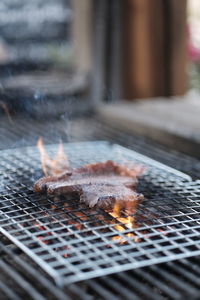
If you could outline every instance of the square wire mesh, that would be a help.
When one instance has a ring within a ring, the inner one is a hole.
[[[144,194],[145,199],[139,206],[134,214],[135,228],[130,228],[103,209],[90,209],[83,204],[79,204],[79,199],[65,196],[57,197],[51,197],[37,194],[32,191],[32,186],[36,179],[42,176],[39,154],[35,147],[1,151],[0,170],[1,183],[0,190],[1,197],[0,206],[0,231],[27,254],[59,284],[65,284],[113,273],[200,254],[200,205],[199,201],[200,189],[200,184],[193,185],[189,176],[118,145],[111,145],[105,142],[88,142],[80,143],[65,144],[64,148],[72,166],[76,167],[84,164],[112,159],[116,162],[131,161],[146,167],[145,173],[139,181],[138,190]],[[48,153],[53,156],[57,149],[57,145],[47,146]],[[117,230],[120,225],[121,231]],[[123,243],[118,242],[123,239]]]

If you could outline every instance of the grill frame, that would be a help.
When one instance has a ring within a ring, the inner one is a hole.
[[[151,166],[147,172],[151,172],[150,169],[151,168],[154,175],[152,178],[152,183],[158,176],[161,169],[161,174],[165,174],[164,179],[159,182],[160,187],[170,189],[173,187],[174,192],[179,192],[183,191],[184,192],[189,193],[187,189],[193,191],[193,187],[192,182],[190,177],[178,171],[174,170],[159,163],[143,156],[132,151],[119,146],[114,146],[117,147],[117,151],[121,150],[123,155],[123,160],[126,153],[126,159],[128,155],[132,155],[132,159],[137,157],[138,161],[143,160],[143,164]],[[98,272],[95,269],[95,272],[91,273],[88,272],[86,276],[85,272],[81,277],[79,272],[79,276],[75,276],[70,278],[68,277],[64,278],[61,276],[59,277],[57,272],[52,272],[49,267],[49,264],[44,267],[44,265],[38,257],[34,257],[33,252],[29,249],[15,238],[9,234],[9,232],[1,228],[1,232],[33,259],[44,269],[45,269],[47,273],[51,274],[52,278],[56,281],[57,284],[61,285],[65,283],[74,282],[87,279],[91,277],[95,277],[117,272],[136,267],[143,267],[141,266],[152,264],[152,262],[141,263],[133,265],[133,262],[131,263],[118,266],[113,269],[113,265],[109,270],[104,268]],[[39,168],[39,159],[37,151],[34,146],[34,148],[28,148],[24,149],[16,150],[14,156],[17,156],[17,152],[22,165],[23,163],[24,157],[26,157],[27,153],[35,153],[35,158],[37,155],[37,168]],[[111,147],[104,143],[75,143],[70,145],[69,144],[64,148],[70,147],[74,148],[71,154],[74,153],[74,149],[78,146],[79,150],[84,148],[87,153],[87,149],[86,145],[93,145],[93,153],[97,146],[99,150],[99,144],[104,145],[104,147]],[[32,174],[32,180],[34,181],[35,179],[33,175],[36,171],[34,167],[27,166],[29,167],[27,168],[32,170],[26,174],[25,178],[25,182],[21,182],[20,189],[27,189],[27,182],[26,180],[30,180],[30,173]],[[20,166],[20,162],[16,163],[14,159],[12,159],[12,165],[15,164],[13,170],[9,165],[7,169],[11,174],[11,170],[14,172],[19,172],[23,174],[24,169]],[[193,255],[200,254],[199,247],[198,250],[191,253],[188,252],[180,255],[171,255],[170,260],[186,257]],[[3,157],[3,152],[8,158],[9,154],[13,156],[13,150],[7,150],[1,152],[1,157]],[[153,259],[153,263],[158,263],[169,260],[169,256],[165,259]],[[50,150],[54,148],[54,152],[57,146],[50,146],[46,148]],[[123,233],[128,233],[133,230],[127,229]],[[117,224],[109,225],[109,229],[114,227]],[[39,232],[41,235],[46,234],[46,231]],[[93,154],[93,159],[95,162],[97,158]],[[13,182],[11,182],[11,188],[14,190]],[[169,173],[172,178],[170,183],[169,181]],[[152,236],[158,235],[158,233],[153,232]],[[31,156],[29,160],[33,162],[33,156]],[[108,159],[112,157],[103,156],[105,161],[105,157]],[[159,224],[160,225],[156,225],[158,228],[164,226]],[[139,243],[140,252],[141,250],[141,244]],[[166,178],[168,179],[168,183],[166,185]],[[78,162],[82,165],[82,160]],[[155,170],[160,170],[156,174]],[[195,186],[195,191],[197,191],[197,186]],[[22,195],[22,197],[27,197],[27,195]],[[80,151],[79,155],[82,154],[84,153]],[[5,164],[9,164],[7,163],[4,157]],[[160,237],[164,234],[159,233]],[[41,226],[47,226],[42,223]],[[66,260],[65,265],[69,262]],[[29,193],[33,192],[29,189]],[[109,243],[113,245],[109,239]],[[111,148],[106,148],[106,151]],[[26,164],[28,159],[25,159]],[[11,195],[10,190],[8,195]],[[79,234],[79,239],[82,238]],[[130,252],[128,255],[130,259]],[[77,162],[77,157],[75,156],[76,160]],[[19,207],[20,203],[17,204]],[[16,189],[15,193],[18,191]],[[120,254],[122,251],[120,249]],[[2,172],[2,166],[1,169]],[[108,227],[108,225],[105,226]],[[129,240],[126,241],[129,242]],[[96,252],[99,253],[99,251]],[[80,255],[83,256],[83,254]],[[69,263],[68,266],[69,269]]]

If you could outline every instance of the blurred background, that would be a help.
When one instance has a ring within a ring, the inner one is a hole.
[[[67,120],[72,116],[93,113],[97,114],[102,120],[117,124],[122,128],[153,139],[168,146],[197,155],[194,144],[200,141],[199,131],[200,125],[198,120],[199,106],[200,74],[200,2],[196,0],[108,0],[56,0],[35,0],[31,2],[23,0],[0,0],[0,109],[3,116],[19,115],[39,119],[61,118]],[[171,137],[177,136],[182,140],[191,141],[187,146]]]

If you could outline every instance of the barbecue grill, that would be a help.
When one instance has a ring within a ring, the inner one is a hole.
[[[179,298],[189,296],[198,297],[199,234],[199,207],[198,199],[200,184],[198,180],[198,161],[185,155],[181,155],[174,151],[166,152],[164,147],[159,147],[140,137],[131,136],[101,122],[98,118],[91,117],[83,119],[73,119],[67,128],[65,120],[55,121],[57,136],[52,136],[51,127],[48,122],[29,121],[13,119],[16,126],[11,126],[8,120],[2,120],[1,132],[2,136],[1,167],[1,213],[0,217],[2,238],[1,243],[2,261],[1,265],[2,275],[1,289],[6,298],[29,297],[36,299],[43,299],[51,294],[52,299],[78,298],[83,299],[93,298],[114,299],[118,293],[118,298],[137,299],[145,298],[162,299]],[[112,159],[118,162],[131,161],[147,166],[145,173],[139,182],[138,190],[144,193],[145,201],[139,205],[134,214],[137,225],[134,231],[101,209],[91,209],[78,203],[76,198],[72,199],[64,197],[58,199],[34,194],[31,187],[34,181],[42,175],[37,147],[30,147],[44,131],[44,139],[51,144],[46,148],[51,157],[57,149],[57,143],[60,138],[65,142],[64,147],[73,167],[90,162]],[[110,140],[110,142],[75,142],[80,139],[93,141],[103,139]],[[116,240],[112,240],[113,235],[126,240],[122,245]],[[124,230],[119,232],[114,226],[121,225]],[[128,238],[127,233],[134,233],[133,237]],[[18,144],[13,143],[14,137],[18,140]],[[114,142],[125,146],[113,145]],[[165,161],[165,165],[157,161]],[[142,155],[137,152],[142,152],[147,155]],[[69,128],[73,135],[68,133]]]
[[[121,98],[122,82],[120,75],[122,51],[122,1],[94,1],[94,63],[89,77],[80,67],[80,77],[73,70],[55,69],[48,52],[47,45],[59,47],[59,57],[66,54],[69,33],[67,27],[72,18],[72,11],[68,1],[59,1],[51,4],[60,15],[51,21],[51,13],[44,15],[49,21],[49,26],[43,18],[36,25],[34,18],[29,19],[30,14],[26,14],[26,1],[22,0],[18,10],[23,13],[23,20],[31,21],[26,32],[19,13],[17,19],[22,27],[21,35],[13,35],[18,24],[11,21],[14,30],[2,25],[2,32],[12,59],[1,67],[1,79],[0,158],[0,248],[2,258],[0,264],[0,283],[1,299],[50,299],[54,300],[67,299],[153,299],[199,299],[200,234],[200,207],[199,203],[200,187],[200,160],[167,148],[148,138],[126,132],[117,125],[102,119],[93,112],[104,100],[108,102]],[[79,201],[79,196],[47,196],[34,193],[32,188],[35,181],[43,175],[39,154],[36,144],[39,136],[43,138],[46,150],[50,158],[54,156],[61,141],[72,167],[76,167],[89,163],[111,159],[118,163],[130,163],[145,167],[136,190],[144,194],[144,201],[136,204],[131,213],[131,224],[127,222],[127,213],[125,209],[117,216],[110,209],[95,208],[91,209]],[[43,8],[48,12],[48,1],[36,0],[34,6],[41,17]],[[3,25],[8,22],[6,10],[1,12]],[[4,7],[9,6],[14,14],[13,1],[5,1]],[[83,48],[79,47],[84,54]]]

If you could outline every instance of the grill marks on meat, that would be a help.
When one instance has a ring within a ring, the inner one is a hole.
[[[105,162],[86,165],[82,167],[70,170],[58,176],[50,176],[39,179],[34,186],[34,191],[39,192],[47,192],[47,194],[56,194],[54,195],[77,193],[80,195],[80,201],[86,203],[89,207],[93,207],[96,205],[100,207],[106,207],[117,201],[139,201],[143,200],[143,195],[136,193],[135,189],[136,187],[138,174],[139,176],[142,171],[141,167],[128,168],[128,167],[116,164],[112,161],[107,161]]]

